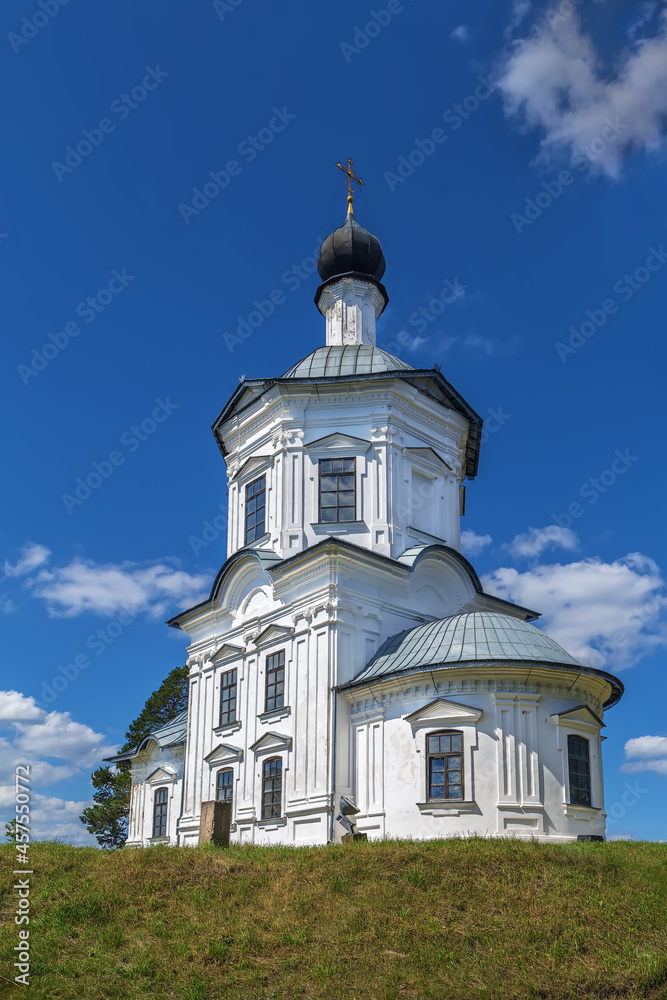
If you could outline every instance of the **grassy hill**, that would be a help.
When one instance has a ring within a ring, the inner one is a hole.
[[[334,1000],[587,1000],[591,998],[667,998],[667,847],[661,844],[625,842],[549,845],[509,840],[464,839],[422,843],[386,842],[298,850],[249,847],[129,850],[111,853],[53,843],[31,846],[31,999],[176,1000],[330,998]],[[16,939],[13,847],[2,847],[0,997],[15,997],[22,988],[11,984]]]

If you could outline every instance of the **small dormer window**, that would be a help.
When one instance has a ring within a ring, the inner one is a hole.
[[[341,458],[339,459],[324,459],[319,461],[320,485],[320,522],[334,523],[356,521],[356,458]]]
[[[262,476],[246,486],[245,521],[245,544],[248,544],[265,534],[266,486],[266,476]]]

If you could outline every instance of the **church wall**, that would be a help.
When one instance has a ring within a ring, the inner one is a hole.
[[[354,828],[374,839],[389,837],[428,839],[456,835],[523,836],[566,841],[581,835],[604,835],[605,825],[599,727],[589,716],[587,721],[555,715],[581,704],[581,690],[568,698],[547,693],[499,691],[478,694],[464,681],[447,684],[446,711],[465,710],[480,713],[478,718],[411,722],[406,717],[433,704],[436,692],[432,685],[420,689],[416,680],[408,698],[396,693],[386,699],[375,689],[375,700],[359,710],[348,704],[348,714],[341,707],[341,717],[350,717],[352,736],[352,790],[344,785],[345,768],[336,790],[350,798],[359,810]],[[464,799],[428,802],[426,753],[428,733],[449,730],[463,733]],[[589,739],[591,772],[591,807],[569,805],[567,750],[567,733],[576,733]],[[346,744],[345,733],[341,731],[342,746]]]
[[[132,763],[132,781],[126,846],[149,846],[153,843],[164,842],[176,845],[178,825],[182,804],[184,760],[184,749],[180,747],[171,749],[167,748],[161,749],[153,741]],[[153,839],[153,825],[155,792],[159,789],[168,789],[167,826],[166,837],[157,839]]]
[[[395,557],[416,541],[438,537],[457,549],[460,543],[458,494],[468,423],[458,412],[434,405],[413,386],[389,381],[377,387],[348,385],[311,387],[278,386],[263,395],[261,403],[234,417],[234,425],[223,429],[230,452],[227,459],[229,480],[228,555],[245,545],[244,526],[245,487],[261,475],[267,476],[267,538],[259,543],[286,557],[320,541],[326,534],[344,533],[358,544]],[[326,456],[357,457],[357,524],[319,526],[318,460]]]

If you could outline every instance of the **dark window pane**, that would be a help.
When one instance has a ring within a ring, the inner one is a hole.
[[[355,509],[352,507],[343,507],[338,509],[338,522],[349,522],[355,520]]]
[[[449,767],[454,768],[461,768],[462,762],[462,758],[459,756],[450,756],[448,760]]]
[[[321,497],[321,507],[337,507],[337,493],[323,493]]]
[[[320,470],[322,474],[330,474],[332,470],[332,464],[331,460],[321,460],[320,463]]]
[[[451,750],[456,752],[457,751],[459,752],[463,750],[462,735],[458,734],[452,734],[451,738]]]
[[[338,495],[338,502],[341,507],[350,506],[354,507],[355,499],[355,495],[354,491],[346,490],[342,490]]]
[[[323,507],[321,511],[321,522],[331,523],[335,523],[337,520],[337,507]]]
[[[337,459],[339,460],[333,460],[332,465],[332,471],[335,473],[342,473],[344,470],[343,464],[343,460]]]
[[[431,766],[432,772],[444,772],[445,768],[444,758],[434,758],[431,762]]]
[[[461,770],[457,770],[453,771],[447,771],[447,777],[448,783],[453,784],[459,784],[461,781],[461,777],[462,773]]]
[[[439,736],[428,736],[428,750],[430,753],[434,752],[438,752],[439,748]]]
[[[449,752],[451,748],[451,735],[443,735],[439,737],[440,744],[439,748],[441,752]]]
[[[447,790],[447,798],[462,798],[462,785],[448,785]]]
[[[432,799],[445,798],[444,791],[444,786],[432,786],[430,796],[428,796]]]
[[[266,480],[264,475],[246,487],[245,528],[245,540],[246,544],[255,540],[263,535],[265,531],[265,494]]]
[[[343,461],[344,465],[343,472],[347,473],[349,472],[354,473],[355,469],[355,459],[344,459]]]
[[[338,488],[339,477],[335,476],[322,476],[320,482],[322,492],[323,491],[331,491],[335,492]]]

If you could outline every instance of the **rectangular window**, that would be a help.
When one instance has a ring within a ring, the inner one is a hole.
[[[429,734],[427,738],[428,800],[449,799],[463,799],[463,737],[460,732]]]
[[[217,801],[229,802],[231,806],[233,795],[233,769],[225,769],[217,772],[216,787],[216,797]]]
[[[263,476],[246,486],[245,523],[245,544],[250,543],[265,534],[266,482],[267,477]]]
[[[263,769],[262,808],[262,819],[269,819],[281,816],[282,772],[282,761],[279,757],[265,761]]]
[[[320,484],[320,522],[347,522],[356,520],[356,460],[352,458],[320,460],[319,464]]]
[[[569,734],[568,739],[568,757],[570,800],[571,804],[591,806],[591,790],[589,748],[589,741],[581,736]]]
[[[154,807],[153,834],[153,838],[165,837],[167,833],[167,817],[168,791],[165,787],[155,791]]]
[[[266,692],[265,711],[268,712],[284,706],[284,682],[285,672],[284,668],[285,660],[285,654],[283,650],[267,657],[266,664]]]
[[[234,669],[223,674],[221,680],[220,721],[219,726],[227,725],[236,721],[237,678],[237,671]]]

